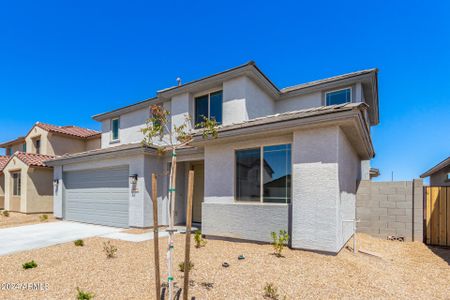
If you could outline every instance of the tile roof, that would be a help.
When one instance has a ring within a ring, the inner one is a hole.
[[[29,166],[38,167],[48,167],[45,163],[45,161],[55,158],[55,156],[36,154],[30,153],[26,153],[17,151],[14,155],[13,157],[15,156],[27,165]]]
[[[366,103],[347,103],[343,104],[317,107],[294,111],[291,111],[283,113],[256,118],[241,122],[218,127],[218,133],[225,131],[268,124],[278,122],[304,118],[321,115],[335,113],[355,109],[359,109],[362,107],[367,107]],[[196,130],[193,136],[201,136],[202,134],[200,130]]]
[[[62,134],[76,137],[81,138],[87,138],[95,136],[101,134],[99,131],[88,129],[70,125],[71,126],[59,126],[48,124],[37,122],[36,125],[37,126],[45,130],[50,132]]]
[[[0,173],[6,165],[10,158],[9,156],[0,156]]]

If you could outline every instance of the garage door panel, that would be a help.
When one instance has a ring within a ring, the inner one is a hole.
[[[124,227],[128,227],[128,212],[129,206],[128,201],[129,197],[128,178],[128,166],[123,166],[105,169],[74,171],[64,173],[64,178],[65,194],[64,198],[65,204],[65,219],[70,220],[110,226]]]

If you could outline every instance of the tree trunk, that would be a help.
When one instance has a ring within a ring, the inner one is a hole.
[[[160,280],[159,247],[159,240],[158,215],[157,182],[157,178],[155,174],[152,174],[152,193],[153,211],[153,215],[154,247],[154,251],[155,273],[155,286],[156,296],[158,300],[160,297],[160,289],[161,285]]]
[[[191,238],[192,213],[193,190],[194,188],[194,171],[190,170],[188,180],[188,194],[186,216],[186,231],[185,250],[184,273],[184,280],[183,299],[186,300],[188,299],[189,277],[190,252]]]

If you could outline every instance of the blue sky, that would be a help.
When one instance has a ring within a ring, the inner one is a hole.
[[[72,124],[98,129],[99,125],[89,117],[95,114],[103,112],[154,96],[157,90],[176,84],[175,79],[179,76],[186,82],[253,60],[279,87],[283,87],[367,68],[379,67],[380,125],[373,129],[373,138],[377,154],[372,164],[381,170],[380,180],[390,180],[392,170],[396,180],[416,177],[436,163],[450,155],[450,6],[448,1],[310,1],[302,3],[298,1],[264,3],[260,1],[157,1],[19,1],[1,1],[0,7],[0,141],[9,140],[26,133],[36,121],[62,125]]]

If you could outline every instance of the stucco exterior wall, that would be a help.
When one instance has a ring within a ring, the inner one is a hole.
[[[250,78],[243,76],[223,82],[223,124],[227,125],[244,121],[260,117],[274,114],[275,110],[275,105],[274,100],[257,86]]]
[[[356,184],[360,177],[360,160],[356,153],[343,132],[338,126],[303,130],[294,132],[293,153],[293,192],[292,215],[292,247],[297,248],[334,252],[338,252],[353,233],[353,224],[343,220],[353,220],[355,215],[355,206]]]
[[[85,151],[95,150],[96,149],[100,149],[101,147],[101,137],[96,137],[98,138],[91,138],[86,140],[86,149]]]
[[[46,153],[42,153],[40,154],[53,155],[60,155],[76,153],[82,152],[86,151],[86,141],[84,140],[72,138],[60,135],[50,134],[47,135],[48,141],[49,146]]]
[[[435,173],[430,176],[430,185],[433,186],[450,186],[450,180],[448,180],[447,175],[449,172],[450,174],[450,166],[444,168],[440,171]]]
[[[337,217],[339,196],[338,144],[339,132],[339,127],[326,127],[294,132],[294,139],[292,151],[293,167],[293,191],[292,214],[292,247],[333,252],[338,251],[337,237],[338,227]]]
[[[53,170],[49,168],[28,168],[27,191],[27,196],[25,204],[26,208],[25,213],[36,213],[53,212],[53,185],[52,178]]]
[[[357,183],[360,179],[361,161],[348,140],[343,131],[339,128],[338,141],[338,158],[340,198],[338,204],[338,222],[337,247],[341,249],[354,233],[354,222],[347,222],[350,220],[355,220],[356,208],[356,201]]]
[[[28,134],[25,139],[26,141],[27,152],[30,153],[36,153],[36,148],[34,142],[35,139],[39,138],[40,140],[40,154],[47,155],[54,155],[50,144],[48,138],[49,133],[41,128],[36,126],[34,126],[34,127]]]
[[[101,148],[105,148],[119,145],[124,144],[140,142],[143,140],[143,135],[141,129],[145,127],[145,122],[150,116],[150,112],[148,108],[145,108],[120,115],[119,142],[111,142],[111,119],[109,119],[102,121],[102,127]]]
[[[297,96],[277,101],[275,107],[276,113],[284,113],[284,112],[300,110],[309,108],[322,106],[322,93],[320,92],[313,93]]]

